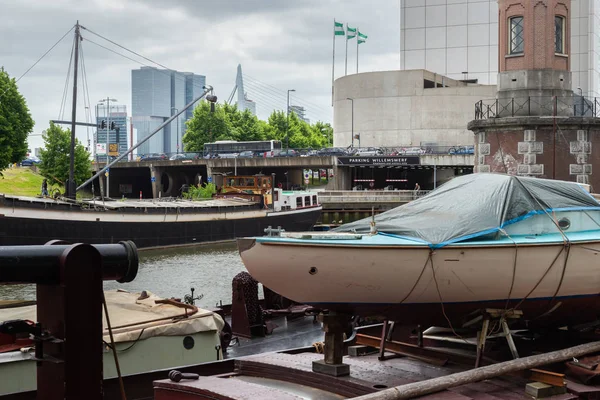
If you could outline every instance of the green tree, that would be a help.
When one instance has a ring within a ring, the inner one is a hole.
[[[236,105],[216,104],[214,113],[210,111],[210,107],[207,102],[203,102],[195,108],[192,118],[187,123],[187,132],[183,139],[185,151],[202,151],[205,143],[220,140],[253,141],[268,140],[280,140],[285,147],[289,135],[289,147],[300,149],[312,148],[316,149],[332,145],[333,130],[329,124],[321,122],[311,125],[300,119],[293,112],[289,114],[289,121],[287,114],[283,111],[274,111],[269,117],[267,122],[260,120],[248,110],[239,111]]]
[[[268,124],[271,125],[273,138],[269,140],[280,140],[284,141],[286,134],[286,130],[287,122],[286,113],[283,111],[275,111],[268,117]]]
[[[62,129],[60,126],[50,123],[50,127],[43,133],[43,137],[45,148],[41,150],[39,168],[42,175],[47,178],[50,184],[63,184],[67,180],[69,176],[71,135],[69,129]],[[77,139],[75,149],[74,172],[74,178],[77,183],[81,183],[90,177],[91,166],[90,155],[82,144]]]
[[[211,113],[208,101],[203,101],[194,109],[193,116],[187,122],[187,129],[183,139],[184,147],[185,151],[200,152],[203,150],[204,144],[220,140],[225,140],[229,138],[231,130],[226,108],[219,104],[215,104],[215,111]]]
[[[0,71],[0,172],[4,169],[11,163],[16,163],[22,161],[25,157],[27,153],[27,140],[28,134],[32,132],[34,124],[24,98],[19,92],[14,78],[10,78],[7,72],[2,68]]]
[[[322,138],[321,147],[328,147],[333,146],[333,130],[332,126],[328,123],[324,123],[318,120],[312,127],[314,133],[317,137]]]
[[[232,120],[231,126],[238,132],[237,136],[239,141],[258,141],[265,140],[264,125],[259,122],[258,118],[247,109],[242,112],[237,112],[235,124]]]
[[[242,112],[238,110],[236,105],[220,104],[215,104],[215,112],[210,112],[210,106],[207,102],[203,102],[195,108],[192,118],[187,123],[187,132],[183,139],[186,151],[202,151],[205,143],[213,142],[219,140],[256,141],[265,139],[265,124],[248,110]]]

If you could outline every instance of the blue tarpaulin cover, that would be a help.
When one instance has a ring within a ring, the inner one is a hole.
[[[411,202],[375,216],[376,228],[379,233],[394,235],[426,243],[435,248],[499,231],[502,227],[525,219],[537,214],[555,211],[600,210],[600,205],[582,186],[572,182],[505,175],[501,174],[477,173],[454,178],[427,195]],[[370,233],[371,217],[343,225],[333,230],[339,232]]]

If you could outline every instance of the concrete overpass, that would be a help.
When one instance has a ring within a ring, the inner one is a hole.
[[[340,157],[336,156],[254,158],[237,158],[124,162],[114,165],[109,172],[110,196],[114,198],[124,197],[137,197],[141,194],[143,198],[177,196],[182,185],[211,181],[220,187],[223,174],[234,175],[275,174],[276,183],[302,186],[304,183],[303,170],[317,170],[326,169],[334,174],[327,186],[329,190],[347,190],[352,188],[356,182],[371,176],[381,190],[383,182],[397,182],[405,179],[405,185],[413,185],[418,181],[422,189],[429,189],[433,184],[434,177],[438,184],[456,175],[471,172],[474,160],[472,155],[426,154],[413,156]],[[384,177],[399,177],[392,179],[384,179]],[[98,163],[101,168],[104,163]]]

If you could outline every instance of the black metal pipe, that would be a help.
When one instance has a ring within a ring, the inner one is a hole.
[[[60,282],[60,260],[62,253],[72,245],[54,241],[46,245],[24,246],[0,246],[0,283],[21,283],[56,284]],[[137,249],[134,243],[130,241],[126,241],[115,244],[98,244],[92,245],[100,253],[102,260],[103,280],[116,280],[121,283],[131,282],[137,274],[139,262]],[[85,264],[80,268],[86,268]]]

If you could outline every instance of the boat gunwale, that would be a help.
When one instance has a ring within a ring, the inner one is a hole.
[[[374,245],[364,244],[360,245],[355,243],[351,244],[305,243],[287,241],[264,241],[256,240],[257,243],[265,245],[273,245],[278,246],[287,245],[305,247],[336,247],[353,248],[359,250],[366,248],[371,249],[424,249],[436,251],[446,249],[466,249],[470,248],[474,249],[506,247],[508,248],[523,247],[550,246],[564,246],[565,241],[559,242],[531,243],[509,243],[487,244],[476,245],[465,243],[455,243],[437,248],[431,248],[428,244],[414,245],[397,245],[393,244],[387,245]],[[568,240],[572,244],[592,244],[600,243],[600,238],[597,240]],[[596,250],[600,253],[600,248]]]

